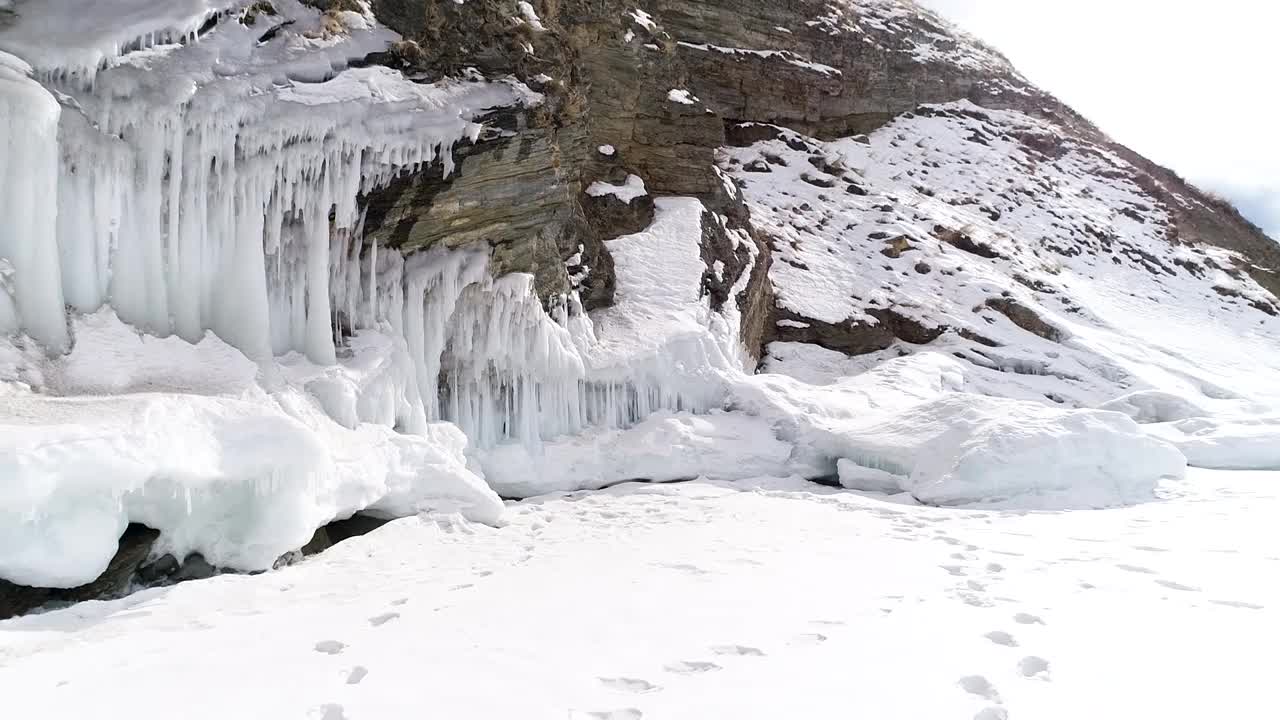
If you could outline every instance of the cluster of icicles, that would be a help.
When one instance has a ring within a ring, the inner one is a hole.
[[[296,351],[320,366],[339,362],[346,339],[362,331],[384,332],[401,342],[412,370],[379,388],[380,399],[358,403],[356,417],[334,418],[344,422],[378,422],[416,433],[437,419],[455,422],[481,448],[517,438],[531,445],[592,426],[625,426],[661,408],[698,409],[697,402],[643,379],[592,380],[582,357],[594,335],[574,297],[565,297],[548,315],[524,274],[491,279],[487,250],[436,250],[409,256],[365,241],[358,196],[397,175],[448,157],[450,145],[476,129],[466,125],[455,137],[379,138],[312,119],[301,129],[247,128],[244,119],[203,113],[138,111],[92,118],[64,111],[41,86],[0,64],[0,79],[23,92],[0,92],[0,126],[7,157],[0,171],[0,254],[12,267],[0,265],[0,334],[24,333],[55,353],[71,347],[66,311],[87,313],[109,304],[120,318],[145,332],[197,342],[210,330],[260,363]]]

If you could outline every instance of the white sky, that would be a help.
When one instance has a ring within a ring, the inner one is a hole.
[[[918,0],[1004,52],[1028,78],[1083,113],[1118,141],[1175,170],[1198,185],[1219,191],[1233,199],[1245,214],[1280,240],[1280,2],[1271,0]]]

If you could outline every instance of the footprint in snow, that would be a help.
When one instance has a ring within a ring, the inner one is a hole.
[[[601,711],[570,711],[570,720],[639,720],[643,717],[643,713],[639,710],[634,708],[626,708],[622,709]]]
[[[316,643],[314,649],[318,652],[326,654],[335,655],[339,654],[347,647],[344,643],[334,640],[324,640]]]
[[[355,666],[349,673],[346,682],[349,685],[358,685],[368,674],[368,669],[363,666]]]
[[[974,720],[1008,720],[1009,716],[1008,711],[1002,707],[993,706],[985,708],[980,711],[974,716]]]
[[[313,717],[319,718],[319,720],[347,720],[343,706],[339,704],[324,704],[309,714]]]
[[[751,656],[762,657],[766,655],[762,650],[753,647],[737,645],[720,645],[711,647],[712,652],[718,655],[727,656],[731,655],[742,656]]]
[[[396,612],[389,612],[369,618],[369,622],[373,627],[378,627],[387,623],[400,617],[400,614]]]
[[[401,599],[394,600],[391,604],[394,606],[402,606],[408,603],[409,598],[399,598]]]
[[[984,637],[995,644],[1010,647],[1017,647],[1018,644],[1015,638],[1008,632],[996,630],[985,634]]]
[[[789,644],[793,646],[803,647],[819,645],[829,639],[825,635],[818,633],[803,633],[792,638]]]
[[[1037,624],[1042,625],[1046,624],[1044,620],[1038,616],[1026,613],[1017,613],[1014,617],[1015,622],[1025,625]]]
[[[643,679],[619,677],[615,678],[601,677],[597,678],[602,685],[612,690],[631,693],[647,693],[662,689],[660,687]]]
[[[1266,609],[1261,605],[1241,601],[1227,600],[1210,600],[1211,603],[1218,605],[1229,607],[1245,609],[1259,610]]]
[[[1019,671],[1024,677],[1048,680],[1049,662],[1046,660],[1037,656],[1028,656],[1020,660],[1018,666]]]
[[[1144,574],[1158,574],[1153,570],[1145,567],[1127,564],[1117,564],[1116,568],[1130,572]]]
[[[702,661],[678,661],[664,665],[664,670],[671,673],[682,674],[689,674],[709,672],[722,669],[722,667],[712,662]]]
[[[655,566],[699,576],[712,574],[711,572],[695,565],[686,563],[657,563]]]
[[[1172,581],[1160,579],[1155,580],[1155,582],[1164,587],[1175,590],[1191,592],[1200,592],[1202,588],[1195,587]]]
[[[996,602],[978,592],[960,591],[956,594],[959,599],[967,605],[974,607],[983,608],[993,607]]]
[[[964,676],[959,679],[958,683],[962,689],[971,694],[977,695],[992,702],[1000,702],[999,694],[994,686],[988,679],[980,675]]]

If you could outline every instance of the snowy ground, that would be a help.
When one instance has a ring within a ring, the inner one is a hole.
[[[1273,718],[1271,645],[1280,634],[1280,537],[1268,526],[1280,506],[1280,474],[1195,471],[1184,481],[1163,485],[1161,500],[1128,508],[1064,513],[1015,513],[922,507],[786,480],[727,485],[623,486],[600,492],[540,497],[509,506],[508,525],[498,529],[443,517],[403,519],[295,567],[259,576],[224,576],[0,623],[0,691],[8,717],[75,718],[522,718],[630,720],[641,718],[1039,718]]]

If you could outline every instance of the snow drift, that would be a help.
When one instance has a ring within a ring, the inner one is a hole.
[[[922,502],[937,505],[981,504],[1036,509],[1108,507],[1151,500],[1158,481],[1184,477],[1187,461],[1173,446],[1142,432],[1138,424],[1121,413],[1093,410],[1070,410],[964,392],[966,367],[953,358],[931,352],[891,361],[867,373],[821,387],[776,375],[739,376],[727,381],[726,411],[703,415],[661,413],[631,428],[600,431],[544,444],[539,455],[509,444],[482,454],[486,478],[500,493],[517,496],[606,486],[629,480],[669,481],[698,478],[735,480],[766,475],[837,476],[846,488],[891,493],[907,492]]]
[[[901,490],[930,505],[1014,504],[1018,507],[1051,509],[1112,506],[1150,500],[1161,479],[1182,479],[1187,461],[1174,447],[1144,435],[1132,420],[1119,414],[1084,410],[1062,411],[1036,404],[964,394],[951,394],[898,413],[855,423],[845,429],[847,454],[839,470],[842,485],[859,489],[882,490],[883,476],[868,488],[865,470],[875,470],[893,477]]]
[[[924,353],[890,361],[871,371],[827,386],[811,386],[792,380],[757,375],[735,390],[734,406],[770,421],[795,447],[794,460],[838,476],[845,487],[882,492],[907,491],[922,502],[940,505],[987,503],[1042,509],[1113,506],[1152,499],[1158,480],[1183,477],[1187,462],[1171,445],[1146,436],[1132,419],[1113,412],[1061,409],[1034,403],[965,393],[967,366],[941,354]]]
[[[485,479],[503,496],[524,497],[550,492],[601,488],[632,480],[664,482],[692,479],[738,480],[751,477],[790,475],[792,445],[778,439],[768,424],[748,416],[720,412],[704,415],[660,412],[628,429],[598,429],[545,445],[536,456],[519,443],[500,446],[483,455]]]
[[[1177,393],[1155,390],[1146,390],[1128,394],[1103,405],[1101,409],[1122,412],[1142,424],[1145,432],[1178,448],[1193,466],[1212,469],[1265,470],[1280,469],[1280,417],[1265,404],[1245,399],[1190,398]]]
[[[195,396],[141,394],[114,398],[6,398],[0,426],[0,576],[25,585],[69,588],[97,577],[114,553],[116,540],[130,521],[161,530],[160,549],[180,558],[197,551],[214,565],[248,571],[268,569],[282,554],[306,544],[317,526],[368,508],[398,517],[424,511],[458,512],[478,522],[496,522],[503,511],[500,501],[464,463],[465,438],[453,425],[433,424],[423,436],[399,435],[384,427],[365,425],[351,432],[307,411],[308,400],[294,397],[230,399]]]
[[[1214,469],[1252,470],[1280,470],[1280,416],[1232,417],[1206,417],[1190,418],[1170,423],[1145,426],[1148,433],[1178,448],[1193,466]]]

